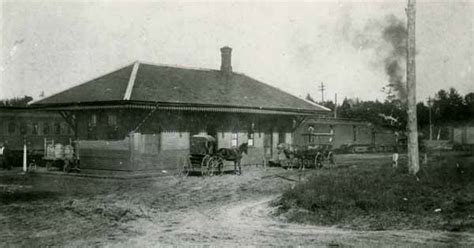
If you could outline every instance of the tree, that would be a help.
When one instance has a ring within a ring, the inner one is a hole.
[[[316,101],[312,98],[310,94],[308,93],[305,99],[312,102],[316,103]]]
[[[419,102],[417,105],[417,114],[418,126],[423,127],[424,127],[429,125],[429,108],[423,102]]]
[[[25,96],[23,97],[18,97],[7,99],[0,100],[0,106],[10,106],[19,107],[23,107],[27,106],[28,102],[32,101],[34,99],[30,96]]]
[[[450,88],[449,90],[448,99],[448,110],[451,115],[451,120],[456,121],[464,120],[465,118],[463,111],[464,113],[464,102],[462,97],[454,88]]]
[[[456,89],[450,87],[449,91],[443,90],[438,91],[435,96],[433,103],[433,110],[435,122],[439,124],[443,124],[453,122],[465,121],[473,118],[473,103],[474,93],[467,94],[464,98],[460,95]]]
[[[474,92],[473,92],[466,94],[464,98],[465,106],[465,113],[466,119],[471,120],[473,120],[474,118]]]
[[[317,103],[319,104],[330,109],[334,111],[335,106],[334,102],[330,101],[326,101],[325,102],[321,102]]]
[[[338,109],[339,113],[339,116],[343,118],[353,118],[352,112],[351,105],[349,102],[349,99],[345,98],[344,99],[341,105]]]
[[[417,105],[417,113],[418,127],[420,131],[420,137],[425,137],[429,138],[429,128],[430,120],[429,107],[424,104],[423,102],[419,102]]]

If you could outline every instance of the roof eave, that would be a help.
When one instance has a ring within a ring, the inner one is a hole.
[[[90,107],[119,108],[130,108],[130,106],[146,106],[151,107],[155,106],[166,107],[190,107],[199,109],[200,108],[204,109],[209,108],[216,108],[232,110],[238,109],[249,110],[254,110],[283,112],[288,113],[292,112],[296,114],[303,114],[307,115],[327,113],[329,111],[323,110],[296,109],[288,108],[281,108],[259,107],[250,107],[240,106],[222,105],[204,104],[182,103],[156,102],[142,101],[136,101],[121,100],[117,101],[111,101],[89,102],[63,103],[51,103],[41,104],[39,103],[28,106],[32,109],[46,109],[50,110],[73,109],[77,110],[84,109],[89,109]]]

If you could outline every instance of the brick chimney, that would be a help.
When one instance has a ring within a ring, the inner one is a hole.
[[[221,53],[221,72],[224,74],[229,75],[232,73],[231,58],[232,48],[225,46],[220,49]]]

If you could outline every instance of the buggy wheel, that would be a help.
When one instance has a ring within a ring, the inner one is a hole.
[[[216,175],[217,173],[221,174],[222,172],[223,163],[223,159],[219,157],[212,157],[208,162],[208,172],[210,176]]]
[[[220,157],[216,157],[216,163],[218,172],[221,176],[223,173],[224,163],[224,159]]]
[[[201,169],[201,175],[203,176],[207,176],[208,172],[208,170],[207,165],[205,165],[203,166],[202,164]]]
[[[206,176],[209,175],[209,161],[211,160],[211,156],[209,155],[205,155],[202,160],[201,163],[201,172],[202,176]]]
[[[215,159],[216,158],[212,157],[207,161],[207,170],[208,170],[207,172],[208,176],[213,176],[216,170],[215,166],[214,168],[214,163]]]

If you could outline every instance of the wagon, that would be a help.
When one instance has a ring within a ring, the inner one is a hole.
[[[295,156],[298,160],[298,164],[300,168],[320,168],[323,166],[323,162],[326,161],[331,164],[335,164],[334,154],[332,150],[332,145],[328,144],[311,144],[304,147],[300,147],[297,149],[295,149]]]
[[[214,175],[218,173],[222,173],[222,169],[224,164],[224,159],[217,154],[217,142],[215,138],[209,135],[194,135],[191,137],[190,148],[190,153],[187,157],[180,171],[180,174],[187,175],[191,172],[199,172],[205,176],[210,176]]]
[[[320,168],[323,166],[323,162],[327,161],[331,164],[335,164],[335,159],[334,154],[332,150],[332,145],[328,144],[310,144],[306,146],[302,146],[285,144],[279,144],[277,148],[278,148],[278,156],[279,164],[283,167],[290,168],[297,167],[301,169],[308,168]]]
[[[46,170],[50,170],[55,167],[61,169],[66,172],[74,171],[78,172],[80,171],[79,166],[79,157],[74,148],[71,141],[69,145],[63,145],[59,143],[55,143],[54,139],[48,139],[44,138],[44,153],[43,160],[46,166]]]

